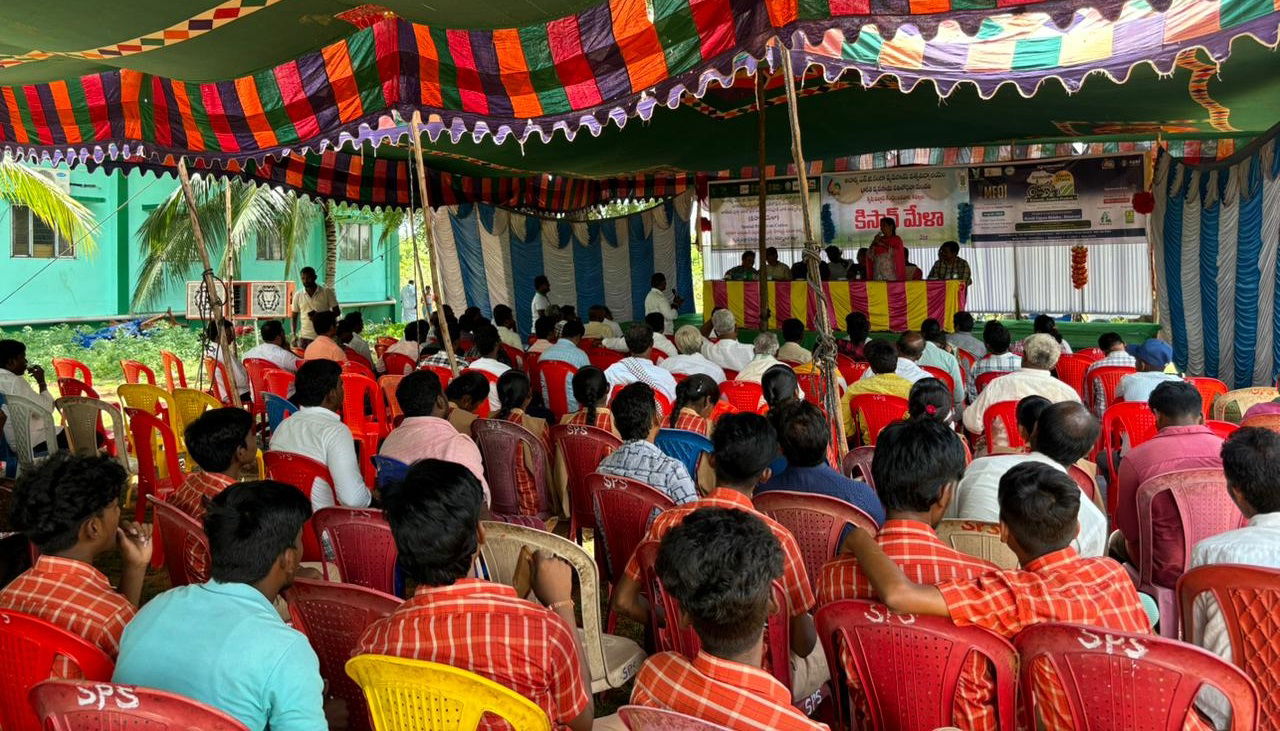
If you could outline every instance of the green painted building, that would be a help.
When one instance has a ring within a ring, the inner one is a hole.
[[[129,306],[145,253],[136,233],[142,220],[179,185],[174,178],[137,174],[130,175],[62,169],[48,171],[94,214],[99,226],[93,231],[94,247],[63,241],[24,207],[0,204],[0,326],[98,321],[132,314]],[[360,308],[370,323],[396,317],[400,284],[398,233],[392,232],[384,244],[382,228],[357,213],[343,213],[338,226],[337,295],[345,310]],[[303,254],[293,262],[293,271],[285,273],[281,247],[268,240],[249,242],[241,249],[238,280],[297,280],[297,269],[310,264],[324,277],[324,228],[317,223]],[[178,316],[185,314],[185,292],[182,286],[173,286],[141,315],[164,311],[171,306]],[[200,272],[193,270],[188,279],[196,279]]]

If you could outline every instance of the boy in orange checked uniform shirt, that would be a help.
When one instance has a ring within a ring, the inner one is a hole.
[[[995,565],[955,550],[939,539],[934,530],[944,515],[965,466],[965,452],[957,434],[936,420],[896,422],[883,430],[878,438],[872,470],[876,491],[888,514],[875,541],[913,582],[935,585],[953,579],[972,579],[997,570]],[[974,653],[961,674],[953,706],[953,724],[972,730],[996,729],[998,720],[990,701],[992,689],[984,661]],[[843,599],[877,599],[869,580],[853,555],[843,554],[824,566],[818,582],[818,604],[822,605]],[[850,658],[842,653],[847,678],[857,678]]]

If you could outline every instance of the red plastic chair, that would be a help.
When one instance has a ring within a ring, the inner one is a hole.
[[[548,407],[555,417],[559,418],[569,413],[568,402],[568,392],[570,380],[578,372],[578,368],[566,362],[553,360],[539,363],[539,371],[543,386],[548,396]]]
[[[1005,371],[991,371],[980,374],[975,381],[975,386],[976,392],[980,394],[990,382],[1009,373]]]
[[[1084,386],[1083,403],[1092,410],[1096,401],[1096,389],[1100,386],[1103,390],[1106,407],[1109,407],[1117,402],[1116,391],[1121,380],[1126,376],[1136,373],[1136,368],[1122,366],[1104,366],[1095,369],[1087,375]]]
[[[317,479],[324,482],[332,488],[333,480],[325,464],[302,455],[278,451],[269,451],[263,454],[265,472],[268,479],[276,480],[294,486],[310,499]],[[313,526],[313,519],[308,521],[303,531],[304,552],[303,561],[323,562],[325,558]],[[327,576],[327,564],[322,570]]]
[[[1195,386],[1201,396],[1202,400],[1204,417],[1207,421],[1212,419],[1212,408],[1215,400],[1219,395],[1226,394],[1229,390],[1228,386],[1219,379],[1204,377],[1189,377],[1184,379]]]
[[[837,367],[845,379],[846,383],[851,385],[861,378],[865,372],[869,369],[869,363],[857,361],[846,355],[842,354],[837,354]]]
[[[349,346],[343,346],[343,351],[348,361],[356,364],[362,366],[370,372],[374,372],[374,364],[357,351]]]
[[[167,389],[171,392],[177,388],[187,388],[184,363],[176,354],[166,350],[161,350],[162,369],[164,373]]]
[[[670,415],[672,404],[669,398],[662,392],[654,389],[655,404],[663,421]],[[610,404],[617,396],[628,384],[618,384],[612,387],[609,398]]]
[[[1132,449],[1157,435],[1155,416],[1146,402],[1119,402],[1108,407],[1103,414],[1099,442],[1100,448],[1095,461],[1106,464],[1109,470],[1107,474],[1114,475],[1118,473],[1117,455],[1127,442],[1128,448]]]
[[[842,459],[841,468],[842,473],[847,477],[861,480],[874,488],[872,472],[872,464],[874,456],[874,446],[859,446],[846,453]]]
[[[489,393],[496,403],[497,384],[499,376],[487,370],[465,368],[460,371],[460,375],[467,373],[478,373],[485,377],[488,381],[490,385],[490,389]],[[489,400],[485,400],[476,411],[478,417],[485,418],[489,417],[491,406]]]
[[[101,399],[96,391],[90,386],[78,379],[74,378],[64,378],[57,378],[57,383],[61,397],[86,397],[96,399]]]
[[[393,427],[400,425],[404,418],[403,412],[398,402],[396,391],[404,375],[383,375],[378,378],[378,385],[382,392],[388,411],[388,415]]]
[[[932,366],[920,366],[923,370],[930,374],[930,376],[943,382],[946,387],[949,394],[955,394],[955,385],[954,380],[946,370]]]
[[[276,369],[267,372],[264,377],[265,381],[264,388],[266,392],[275,394],[281,398],[286,400],[290,397],[296,378],[296,374],[280,369]]]
[[[247,727],[230,715],[210,706],[173,693],[143,687],[78,680],[50,679],[31,689],[30,704],[47,728],[59,731],[99,731],[103,729],[147,729],[151,731],[177,731],[198,728],[202,731],[247,731]]]
[[[817,406],[826,413],[826,405],[823,398],[826,388],[822,373],[796,373],[797,385],[804,392],[805,400]],[[838,382],[834,386],[837,392],[837,402],[844,396]]]
[[[622,445],[622,441],[612,433],[592,426],[572,425],[557,425],[550,429],[550,441],[557,453],[563,459],[567,475],[567,485],[570,503],[570,537],[581,545],[583,541],[582,532],[584,528],[591,527],[592,500],[587,484],[587,477],[594,473],[602,460]],[[597,551],[601,548],[597,541]]]
[[[1208,565],[1192,569],[1180,578],[1177,586],[1182,622],[1182,634],[1184,641],[1199,645],[1204,639],[1195,635],[1194,602],[1199,595],[1210,593],[1218,606],[1229,636],[1233,664],[1244,671],[1258,687],[1261,702],[1260,729],[1274,731],[1280,728],[1280,640],[1277,636],[1274,618],[1280,615],[1280,569],[1240,565]],[[1270,617],[1273,621],[1259,621]]]
[[[89,387],[93,387],[93,374],[87,365],[77,360],[63,357],[52,357],[51,362],[56,378],[75,378],[83,382]]]
[[[675,506],[671,498],[664,493],[644,483],[629,478],[593,473],[585,479],[591,498],[596,543],[603,544],[604,560],[601,573],[615,581],[624,575],[626,564],[645,536],[652,518],[658,513]]]
[[[1216,435],[1225,440],[1242,426],[1231,422],[1215,420],[1210,419],[1205,421],[1205,425],[1213,431]]]
[[[601,347],[594,347],[586,350],[590,364],[603,370],[625,358],[624,354]]]
[[[1069,624],[1047,623],[1030,626],[1013,638],[1021,661],[1020,686],[1023,720],[1027,728],[1035,728],[1035,711],[1040,699],[1036,696],[1033,669],[1038,661],[1047,661],[1061,682],[1074,729],[1146,729],[1172,731],[1181,730],[1198,692],[1205,684],[1215,687],[1229,699],[1232,707],[1232,730],[1255,729],[1258,701],[1257,689],[1243,672],[1200,648],[1159,637]]]
[[[312,518],[312,525],[317,535],[333,549],[338,571],[344,582],[361,586],[387,594],[395,594],[395,569],[398,552],[389,525],[381,511],[340,507],[331,507],[318,510]]]
[[[730,403],[738,412],[753,413],[760,413],[764,407],[762,386],[758,383],[731,380],[727,380],[720,385],[721,397]]]
[[[1148,479],[1139,486],[1137,493],[1138,555],[1131,558],[1137,569],[1134,582],[1138,590],[1154,597],[1160,610],[1161,635],[1176,639],[1178,630],[1178,606],[1174,588],[1154,583],[1153,528],[1150,506],[1159,494],[1170,493],[1179,515],[1183,537],[1183,565],[1177,573],[1184,573],[1195,545],[1203,539],[1244,526],[1246,520],[1228,494],[1225,475],[1221,469],[1192,469],[1167,473]],[[1133,567],[1127,566],[1132,574]]]
[[[549,491],[546,481],[548,457],[544,442],[519,424],[495,419],[479,418],[472,422],[471,433],[482,455],[486,480],[490,488],[491,498],[491,510],[496,520],[503,520],[503,516],[534,519],[544,521],[551,516]],[[521,447],[527,448],[531,459],[530,469],[538,496],[538,508],[532,515],[522,513],[516,479],[516,471],[525,465],[525,451]]]
[[[688,715],[664,709],[632,705],[618,707],[618,716],[628,729],[664,731],[731,731],[727,727],[716,724]]]
[[[227,371],[225,364],[219,360],[206,356],[203,360],[204,372],[210,379],[209,393],[220,400],[226,406],[233,406],[232,396],[233,390],[232,381]]]
[[[270,361],[257,358],[249,358],[242,361],[250,382],[252,403],[251,404],[251,412],[260,425],[264,425],[267,419],[264,394],[271,391],[267,385],[267,375],[272,371],[283,370]]]
[[[150,385],[156,385],[156,376],[153,370],[143,363],[135,360],[121,360],[120,363],[126,383],[136,384],[145,382]]]
[[[956,356],[959,361],[963,371],[966,372],[970,371],[976,363],[978,359],[975,355],[966,350],[960,348],[956,348]]]
[[[343,387],[343,421],[350,429],[355,439],[360,442],[359,456],[362,476],[366,485],[373,485],[376,474],[371,458],[377,453],[381,441],[390,433],[392,425],[387,415],[387,411],[382,392],[375,379],[359,373],[343,372],[341,376]]]
[[[114,663],[103,651],[80,636],[39,618],[5,609],[0,609],[0,679],[0,727],[17,731],[38,731],[43,728],[28,702],[28,695],[32,687],[50,678],[60,657],[68,659],[86,680],[108,682],[114,670]]]
[[[541,383],[541,369],[540,362],[541,354],[534,352],[526,352],[524,358],[524,370],[531,383],[536,384]]]
[[[862,444],[873,446],[880,431],[890,424],[906,418],[908,410],[908,403],[906,399],[895,396],[879,394],[863,394],[852,397],[851,410],[856,419],[860,413],[869,433],[862,435]]]
[[[840,499],[819,494],[784,491],[768,491],[756,495],[753,500],[756,509],[786,527],[797,540],[811,585],[815,587],[823,566],[836,556],[841,538],[847,525],[853,524],[874,535],[880,530],[874,519],[864,511]]]
[[[838,685],[835,695],[838,718],[847,719],[854,704],[843,678],[856,678],[858,691],[869,712],[867,729],[932,729],[952,726],[955,695],[970,653],[976,653],[993,668],[994,692],[992,701],[996,710],[998,730],[1011,731],[1015,728],[1015,686],[1018,662],[1014,646],[1000,635],[976,626],[957,627],[946,618],[894,613],[876,602],[847,599],[822,606],[815,615],[818,637]]]
[[[351,360],[345,360],[340,363],[341,369],[343,374],[356,374],[361,375],[376,381],[377,375],[370,367],[366,366],[359,362]]]
[[[1077,355],[1083,356],[1088,359],[1090,363],[1096,362],[1105,359],[1106,355],[1099,347],[1088,347],[1074,353]]]
[[[1089,367],[1094,362],[1087,357],[1077,354],[1064,354],[1059,359],[1055,368],[1058,379],[1070,386],[1083,398],[1085,376]]]
[[[327,682],[328,692],[346,701],[348,712],[348,728],[367,731],[372,727],[363,691],[345,672],[345,664],[354,654],[363,633],[370,624],[391,614],[402,602],[397,597],[355,585],[301,579],[297,579],[285,593],[293,625],[306,635],[319,660],[321,677]]]
[[[986,441],[988,454],[994,454],[997,446],[994,428],[997,422],[1001,424],[1009,447],[1019,449],[1027,445],[1019,430],[1017,420],[1017,411],[1018,401],[1009,400],[990,404],[983,413],[984,436]]]
[[[525,352],[504,343],[500,346],[511,362],[513,368],[518,370],[525,371]]]
[[[423,365],[420,370],[426,370],[436,374],[440,382],[442,393],[453,377],[453,373],[448,367],[436,365]],[[392,370],[388,366],[388,371]]]
[[[166,550],[164,554],[164,562],[172,587],[204,583],[209,580],[210,550],[207,538],[200,523],[176,507],[152,495],[148,495],[147,499],[151,504],[156,528],[159,532]]]
[[[177,439],[167,423],[158,417],[140,409],[126,407],[124,411],[131,439],[136,452],[138,484],[134,520],[140,523],[145,522],[146,499],[150,494],[164,501],[185,483],[185,475],[180,466]],[[161,450],[161,454],[156,454],[157,447]]]
[[[399,353],[387,353],[383,358],[386,373],[390,375],[406,375],[413,372],[416,368],[416,364],[412,357]]]

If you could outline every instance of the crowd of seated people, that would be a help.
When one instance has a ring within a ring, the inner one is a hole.
[[[929,320],[917,331],[872,337],[863,317],[850,317],[850,341],[837,352],[862,366],[835,379],[833,399],[804,392],[799,379],[823,371],[796,320],[762,334],[743,344],[732,312],[716,310],[704,331],[684,325],[667,341],[658,321],[620,326],[598,305],[583,324],[571,310],[551,306],[535,320],[533,341],[522,343],[511,307],[497,306],[491,322],[477,311],[409,323],[385,353],[406,355],[420,365],[374,396],[394,400],[400,416],[377,436],[373,453],[344,393],[343,345],[359,353],[360,320],[316,313],[316,337],[298,359],[270,322],[261,326],[264,344],[244,355],[293,367],[292,414],[267,431],[245,407],[212,408],[180,427],[187,470],[161,498],[199,524],[208,543],[207,581],[144,596],[143,583],[153,552],[153,529],[122,516],[130,478],[119,459],[54,452],[17,479],[5,527],[23,534],[40,553],[29,568],[0,589],[0,608],[37,617],[89,641],[115,663],[113,681],[166,690],[225,711],[252,729],[342,728],[346,708],[328,693],[313,642],[289,622],[289,589],[297,578],[340,578],[302,565],[310,519],[335,505],[384,516],[405,582],[397,610],[365,627],[351,652],[444,663],[494,681],[535,703],[557,728],[626,728],[594,692],[581,602],[588,596],[570,564],[533,547],[522,555],[517,587],[500,582],[481,560],[487,520],[515,522],[562,535],[575,500],[548,499],[538,491],[567,481],[554,425],[593,427],[618,438],[593,471],[645,483],[674,505],[652,516],[620,575],[604,577],[602,604],[632,633],[654,632],[661,619],[657,585],[679,604],[679,625],[691,627],[702,649],[689,655],[658,646],[623,687],[629,703],[681,712],[732,729],[844,727],[829,695],[847,692],[855,719],[870,712],[849,648],[826,653],[814,617],[822,608],[846,600],[875,600],[894,612],[941,618],[1013,639],[1033,624],[1070,623],[1118,633],[1183,635],[1230,663],[1234,657],[1224,614],[1211,600],[1197,602],[1194,617],[1169,616],[1139,588],[1137,566],[1148,557],[1153,585],[1173,590],[1187,570],[1217,564],[1280,565],[1280,433],[1247,425],[1225,438],[1205,423],[1201,392],[1169,368],[1172,349],[1156,340],[1128,349],[1115,333],[1099,339],[1099,365],[1132,368],[1139,379],[1101,402],[1146,401],[1153,416],[1154,436],[1110,439],[1092,402],[1058,376],[1057,364],[1070,353],[1056,330],[1041,324],[1013,350],[1009,330],[995,320],[985,325],[979,354],[972,315],[958,313],[953,334]],[[1168,492],[1141,507],[1141,486],[1185,469],[1221,474],[1213,499],[1239,512],[1238,525],[1184,548],[1189,522]],[[857,508],[867,520],[844,525],[826,558],[814,565],[809,536],[763,507],[776,495],[816,495]],[[965,658],[951,703],[951,724],[964,729],[1001,728],[992,667],[975,654]],[[1046,660],[1029,664],[1039,725],[1051,729],[1077,728],[1066,687]],[[511,464],[493,464],[476,425],[500,421],[543,445],[546,459],[520,448]],[[298,486],[259,473],[259,449],[309,458],[326,476]],[[967,553],[937,530],[945,523],[975,526],[999,538],[1011,560]],[[1203,691],[1181,720],[1185,728],[1224,728],[1232,709],[1221,696]],[[562,385],[569,409],[555,413],[537,360],[573,366]],[[902,413],[875,433],[858,396],[900,398]],[[663,439],[681,435],[707,444],[696,469]],[[725,393],[735,383],[759,384],[759,407],[731,406]],[[368,479],[373,455],[402,464],[394,479]],[[841,460],[854,447],[871,448],[861,475]],[[490,508],[509,489],[519,515],[495,515]],[[626,351],[599,368],[596,349],[619,349]],[[760,630],[781,616],[785,641]],[[52,668],[56,677],[77,677],[65,657]],[[1013,415],[992,425],[987,411],[999,408]],[[1154,544],[1143,545],[1143,521],[1150,521]],[[1118,465],[1114,475],[1097,469],[1104,458]],[[581,521],[589,529],[608,517],[594,515]]]

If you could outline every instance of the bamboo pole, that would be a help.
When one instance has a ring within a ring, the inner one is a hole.
[[[458,375],[459,371],[457,358],[444,316],[441,300],[441,291],[439,269],[439,256],[434,244],[431,209],[421,142],[421,114],[415,110],[411,119],[410,124],[420,202],[423,213],[427,249],[430,260],[429,266],[432,279],[432,286],[439,305],[436,309],[438,326],[453,375]],[[420,269],[420,260],[416,264]]]
[[[210,310],[217,317],[223,305],[218,293],[211,262],[202,229],[199,221],[198,210],[184,158],[178,157],[178,173],[185,203],[193,228],[193,235],[196,241],[196,248],[204,267],[202,277],[210,303]],[[233,370],[229,344],[225,342],[225,334],[219,323],[217,328],[219,349],[230,385],[230,399],[233,406],[240,407],[242,404],[232,376]],[[211,383],[215,375],[210,374]]]
[[[764,90],[766,81],[762,67],[758,67],[756,76],[755,93],[758,122],[758,250],[757,258],[759,287],[759,303],[760,321],[757,327],[762,331],[767,329],[770,317],[768,290],[768,278],[765,268],[767,241],[767,199],[766,146],[767,124]]]
[[[817,310],[814,314],[818,331],[818,338],[814,353],[814,361],[820,364],[824,392],[822,401],[837,430],[839,451],[842,456],[847,450],[843,419],[836,385],[836,348],[827,309],[828,298],[821,279],[819,266],[821,250],[813,235],[813,227],[810,215],[808,173],[804,158],[798,112],[795,76],[790,51],[775,35],[774,43],[781,56],[792,142],[791,148],[797,175],[803,214],[804,256],[807,266],[808,287],[814,292]]]

